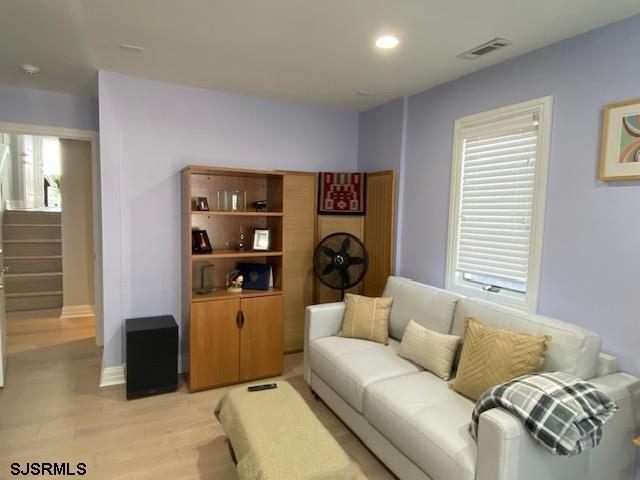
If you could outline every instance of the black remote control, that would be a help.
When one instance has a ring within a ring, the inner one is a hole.
[[[266,384],[250,386],[249,385],[248,390],[249,392],[253,392],[265,390],[273,389],[277,388],[277,384],[273,383],[268,383],[270,384]]]

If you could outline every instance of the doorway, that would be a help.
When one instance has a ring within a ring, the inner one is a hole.
[[[0,222],[2,229],[0,240],[0,293],[0,360],[0,387],[3,380],[3,370],[7,363],[7,335],[11,343],[12,326],[18,325],[29,316],[61,320],[52,326],[63,330],[78,319],[92,318],[90,335],[98,346],[102,346],[101,283],[101,256],[99,206],[99,192],[96,132],[36,126],[0,124],[0,153],[4,152],[4,162],[0,164]],[[8,330],[5,317],[8,313],[10,319]],[[83,321],[83,328],[87,329],[87,322]]]
[[[3,226],[4,286],[6,313],[31,310],[62,309],[63,303],[62,211],[61,178],[61,142],[59,138],[33,135],[2,133],[2,142],[8,147],[9,157],[2,171],[2,184],[5,198]]]

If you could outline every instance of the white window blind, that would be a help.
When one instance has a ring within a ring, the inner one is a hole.
[[[455,127],[447,271],[447,287],[465,295],[479,297],[533,311],[537,308],[541,246],[548,160],[552,99],[546,97],[456,120]]]
[[[460,272],[495,277],[520,284],[526,284],[530,249],[536,157],[538,142],[538,114],[526,114],[496,122],[479,129],[485,132],[474,132],[474,127],[462,132],[464,141],[462,159],[462,175],[458,229],[458,244],[455,268]]]

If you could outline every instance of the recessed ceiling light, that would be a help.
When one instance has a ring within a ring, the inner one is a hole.
[[[40,68],[37,66],[29,64],[22,64],[24,65],[20,65],[21,70],[27,75],[31,75],[29,76],[35,75],[40,72]]]
[[[395,47],[400,43],[397,37],[390,35],[386,35],[378,38],[375,43],[376,47],[383,49],[390,49]]]

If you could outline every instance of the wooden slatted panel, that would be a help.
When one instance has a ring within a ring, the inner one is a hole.
[[[313,304],[313,295],[314,276],[312,262],[315,245],[316,215],[316,193],[317,177],[316,173],[298,172],[287,172],[283,184],[284,213],[283,228],[283,242],[285,254],[283,261],[284,321],[284,352],[301,351],[304,341],[304,318],[306,306]]]
[[[363,283],[363,294],[369,296],[380,296],[386,283],[387,277],[393,273],[393,265],[395,210],[395,176],[394,171],[371,172],[367,176],[367,210],[364,223],[364,239],[369,257],[369,267]]]

